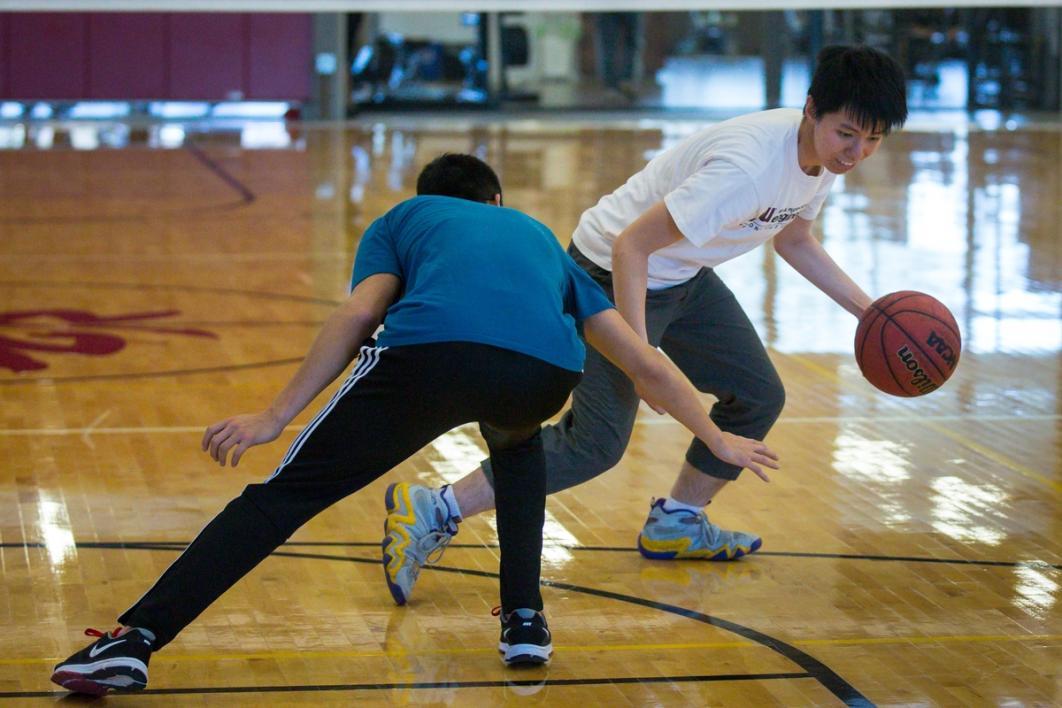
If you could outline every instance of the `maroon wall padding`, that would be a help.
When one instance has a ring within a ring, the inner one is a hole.
[[[81,99],[87,97],[88,13],[13,13],[8,16],[9,57],[8,94],[14,98],[29,99]]]
[[[244,92],[245,21],[243,15],[227,13],[175,13],[170,15],[169,63],[170,67],[169,97],[174,100],[231,100],[241,98]]]
[[[196,100],[210,101],[247,99],[304,101],[310,97],[312,69],[312,18],[311,14],[185,13],[100,13],[0,13],[0,99]]]
[[[312,65],[312,18],[309,14],[264,13],[249,15],[249,38],[246,98],[260,100],[306,100],[310,96]]]
[[[89,20],[89,35],[90,57],[88,92],[89,98],[117,100],[130,99],[161,99],[167,96],[166,38],[168,29],[168,15],[157,13],[91,13]]]
[[[0,97],[8,95],[10,65],[9,52],[9,15],[0,12]]]

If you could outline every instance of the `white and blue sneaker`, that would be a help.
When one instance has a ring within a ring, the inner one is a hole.
[[[457,519],[452,517],[440,491],[406,483],[398,483],[389,485],[385,493],[386,518],[384,528],[385,534],[382,544],[383,563],[386,582],[395,601],[399,606],[407,603],[422,566],[438,562],[453,536],[457,534]]]
[[[655,499],[651,505],[650,513],[638,538],[638,549],[644,557],[652,559],[699,559],[715,561],[729,561],[754,552],[762,546],[761,538],[747,533],[724,530],[709,521],[703,510],[698,513],[684,509],[669,511],[664,508],[665,499]]]

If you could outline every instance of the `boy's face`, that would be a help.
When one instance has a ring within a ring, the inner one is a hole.
[[[874,154],[884,138],[884,131],[879,128],[867,128],[862,126],[845,111],[841,110],[814,118],[813,145],[819,163],[834,174],[846,174],[863,160]]]

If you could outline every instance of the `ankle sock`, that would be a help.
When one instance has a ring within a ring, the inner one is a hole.
[[[704,507],[692,505],[677,501],[671,497],[667,497],[664,502],[663,507],[664,510],[670,512],[680,510],[685,510],[697,514],[701,513]]]
[[[124,627],[116,636],[120,636],[132,630],[137,630],[151,642],[154,643],[156,640],[156,635],[149,630],[141,627]]]
[[[463,520],[458,502],[454,493],[452,485],[445,485],[440,490],[440,495],[446,504],[452,521],[459,523]]]

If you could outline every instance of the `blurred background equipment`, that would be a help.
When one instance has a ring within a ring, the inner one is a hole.
[[[679,110],[723,114],[802,104],[816,53],[828,43],[865,43],[893,53],[908,70],[910,107],[917,110],[1059,111],[1062,68],[1062,6],[1046,2],[1024,7],[967,5],[906,9],[819,9],[761,10],[695,9],[657,13],[625,2],[608,12],[553,11],[549,12],[484,11],[476,7],[431,12],[402,10],[415,4],[398,0],[387,11],[346,13],[22,12],[0,13],[0,98],[32,108],[31,102],[44,101],[62,114],[74,103],[89,101],[131,101],[130,112],[153,112],[164,102],[205,102],[204,115],[219,103],[280,101],[299,106],[303,116],[337,117],[362,111],[442,107],[503,108],[510,105],[523,110]],[[58,5],[94,10],[107,4],[86,0],[72,0]],[[152,6],[178,7],[177,0]]]

